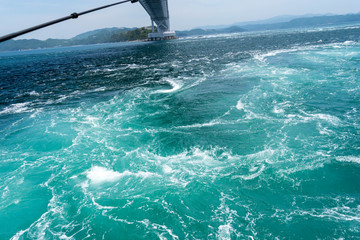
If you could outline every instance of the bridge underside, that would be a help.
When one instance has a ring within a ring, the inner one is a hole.
[[[175,32],[170,30],[169,12],[168,5],[168,0],[138,0],[150,16],[152,23],[153,28],[153,32],[148,35],[149,40],[158,40],[171,39],[176,38]],[[154,23],[154,21],[157,27],[157,31],[155,31]]]

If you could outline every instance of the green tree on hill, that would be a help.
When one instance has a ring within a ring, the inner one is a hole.
[[[148,28],[142,27],[143,28],[139,28],[125,32],[118,33],[111,36],[110,38],[110,42],[115,42],[130,41],[143,40],[147,39],[147,35],[152,32],[152,30]]]

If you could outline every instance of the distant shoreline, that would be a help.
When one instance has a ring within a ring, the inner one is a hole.
[[[83,33],[70,39],[50,39],[44,40],[30,39],[10,40],[0,44],[0,52],[9,51],[19,51],[41,49],[64,47],[89,45],[109,43],[147,41],[147,34],[152,31],[151,27],[143,27],[141,28],[111,28],[99,29]],[[211,35],[261,31],[274,30],[297,29],[319,27],[328,27],[346,25],[355,25],[360,24],[360,14],[348,14],[346,15],[320,16],[297,18],[285,22],[252,24],[238,25],[234,24],[224,28],[212,29],[205,29],[199,28],[183,31],[176,31],[177,37],[204,36]]]

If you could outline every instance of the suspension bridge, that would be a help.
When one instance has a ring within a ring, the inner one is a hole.
[[[143,7],[149,15],[151,20],[152,26],[152,32],[148,36],[148,40],[154,41],[158,40],[162,40],[175,39],[176,37],[175,32],[170,30],[169,10],[168,5],[168,0],[124,0],[119,2],[103,6],[82,12],[78,13],[75,12],[67,16],[29,28],[16,32],[0,37],[0,43],[39,29],[47,27],[64,21],[72,19],[76,19],[81,16],[87,14],[107,8],[126,3],[128,2],[135,3],[139,2]],[[154,27],[156,23],[156,28]]]

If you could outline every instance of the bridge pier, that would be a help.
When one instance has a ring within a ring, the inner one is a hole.
[[[148,40],[152,41],[163,40],[173,39],[177,38],[175,32],[170,30],[169,12],[168,5],[168,0],[139,0],[140,3],[144,8],[150,16],[152,24],[152,33],[148,33]],[[155,23],[157,27],[156,32],[155,30],[154,23]]]
[[[174,31],[171,31],[167,32],[157,32],[149,33],[148,35],[148,39],[149,41],[153,41],[166,40],[175,39],[177,38],[175,33]]]

